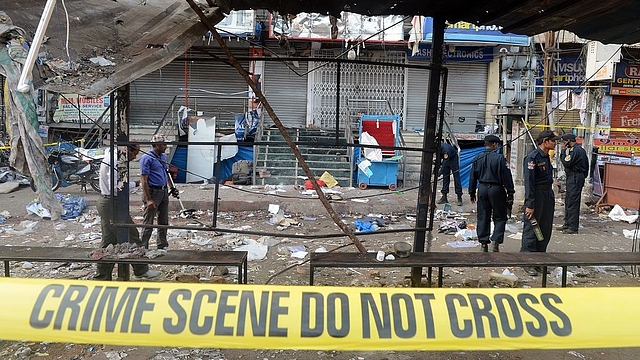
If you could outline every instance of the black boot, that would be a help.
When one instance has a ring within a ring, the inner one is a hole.
[[[499,246],[500,244],[494,241],[492,247],[492,252],[499,252],[500,250],[499,251]]]
[[[443,204],[448,203],[447,194],[443,194],[441,198],[435,203],[439,204]]]
[[[462,195],[458,195],[457,198],[457,205],[459,206],[463,206],[463,204]]]
[[[481,246],[481,252],[488,252],[488,244],[482,243]]]

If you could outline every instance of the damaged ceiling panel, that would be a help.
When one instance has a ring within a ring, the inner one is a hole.
[[[37,67],[42,79],[36,86],[63,93],[78,93],[85,96],[97,97],[162,67],[183,53],[207,30],[185,0],[58,0],[46,33],[48,38],[43,47],[42,66]],[[373,0],[360,2],[339,0],[199,0],[201,7],[214,24],[220,22],[224,16],[220,10],[268,9],[283,14],[295,14],[305,12],[339,15],[342,10],[367,15],[420,15],[440,17],[452,22],[462,20],[479,25],[501,25],[505,32],[533,35],[550,30],[569,30],[584,38],[610,43],[640,43],[640,1],[624,0],[522,0],[493,0],[472,2],[464,0]],[[44,6],[45,0],[3,0],[2,8],[12,20],[14,25],[23,28],[31,39],[35,32]],[[66,49],[67,29],[69,33],[68,56]]]
[[[199,38],[208,31],[185,0],[155,0],[151,1],[137,0],[67,0],[57,2],[48,27],[40,58],[43,63],[36,69],[42,79],[34,79],[35,86],[62,93],[76,93],[90,97],[98,97],[162,67],[185,52]],[[1,8],[17,27],[24,29],[30,41],[36,30],[45,4],[44,0],[4,0]],[[215,8],[204,6],[205,14],[216,24],[225,16]],[[69,33],[67,55],[67,24]]]
[[[324,0],[293,1],[289,0],[215,0],[232,9],[262,8],[277,11],[281,14],[297,14],[303,12],[315,12],[339,16],[342,10],[367,15],[420,15],[445,18],[449,22],[465,21],[479,25],[498,25],[504,27],[503,31],[530,36],[552,30],[569,30],[584,38],[610,43],[630,44],[640,42],[640,2],[629,0],[518,0],[498,0],[478,1],[456,0],[373,0],[366,1]]]

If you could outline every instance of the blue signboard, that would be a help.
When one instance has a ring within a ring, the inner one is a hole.
[[[454,24],[449,24],[445,30],[444,37],[444,42],[464,42],[479,43],[502,44],[508,44],[529,46],[529,37],[525,35],[520,35],[508,33],[502,33],[499,26],[479,26],[465,22],[458,22]],[[433,28],[433,19],[429,17],[425,17],[423,28],[423,41],[432,42]]]
[[[464,62],[491,62],[493,59],[493,47],[454,46],[445,46],[444,59],[445,62],[449,61]],[[415,60],[430,60],[432,53],[431,44],[427,43],[420,43],[418,53],[412,57],[410,49],[408,52],[408,58]]]
[[[572,90],[577,92],[581,91],[581,86],[585,85],[585,66],[583,57],[573,56],[562,56],[559,60],[554,62],[553,76],[552,85],[565,88],[568,86]],[[536,85],[543,86],[544,62],[538,62],[538,70],[536,74]],[[537,87],[535,92],[542,92],[544,88]]]

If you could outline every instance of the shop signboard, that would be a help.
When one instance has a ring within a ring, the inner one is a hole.
[[[564,56],[553,63],[553,74],[552,83],[556,90],[566,89],[568,87],[575,92],[580,92],[582,86],[586,84],[585,69],[584,58],[577,56]],[[536,76],[536,92],[543,92],[544,61],[539,61]]]
[[[616,64],[610,92],[611,95],[640,96],[640,65],[633,65],[622,61]]]
[[[444,41],[447,43],[477,43],[492,44],[496,45],[501,44],[506,44],[528,46],[530,41],[528,36],[501,32],[502,27],[494,25],[479,26],[471,23],[461,21],[451,24],[447,24],[444,35]],[[426,16],[423,25],[423,41],[432,42],[433,34],[433,18]]]
[[[53,118],[54,122],[58,123],[63,122],[88,124],[98,120],[103,115],[103,121],[108,123],[110,119],[109,110],[110,99],[108,95],[98,98],[89,98],[81,96],[77,94],[61,94],[58,99],[58,107],[55,112]]]
[[[494,59],[493,52],[493,47],[463,46],[452,46],[454,45],[445,47],[444,56],[444,61],[469,62],[490,62]],[[407,53],[408,58],[414,60],[427,60],[431,59],[432,51],[431,44],[422,42],[418,46],[418,52],[413,56],[410,49]]]

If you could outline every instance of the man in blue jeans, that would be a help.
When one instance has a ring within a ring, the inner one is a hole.
[[[442,197],[437,202],[437,204],[449,203],[447,196],[449,191],[450,179],[450,175],[453,173],[455,192],[457,196],[457,205],[462,207],[463,203],[462,198],[463,193],[462,188],[459,170],[459,159],[457,149],[447,143],[441,143],[441,151],[442,161],[438,176],[443,176],[442,191],[441,189]]]

